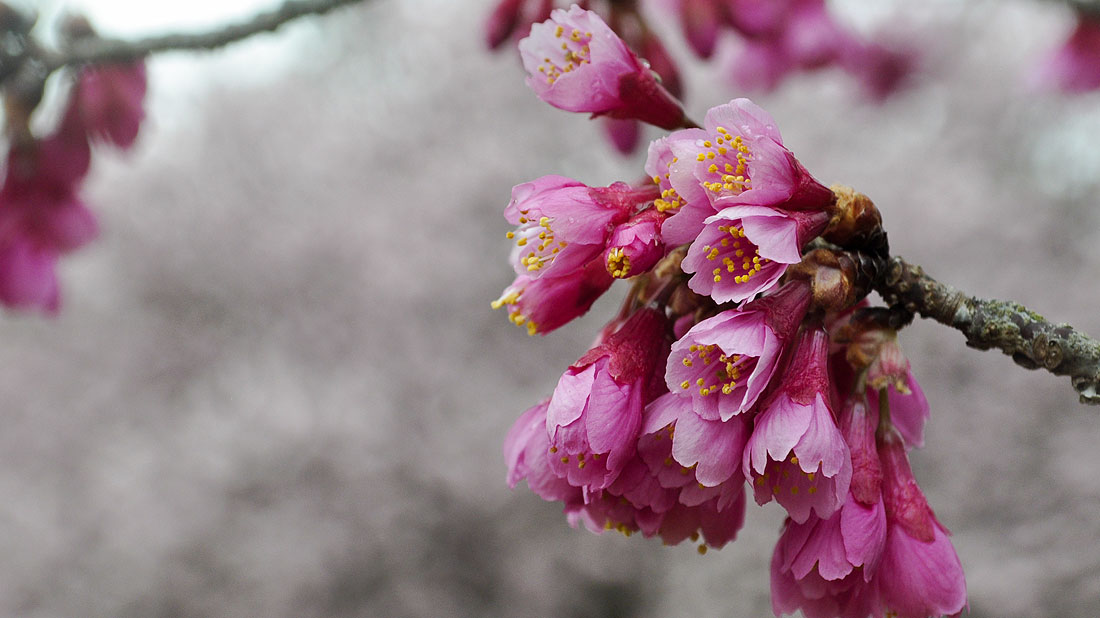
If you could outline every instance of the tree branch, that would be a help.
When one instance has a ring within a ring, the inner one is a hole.
[[[1083,404],[1100,405],[1100,342],[1066,324],[1052,324],[1038,314],[1015,302],[980,299],[969,296],[928,276],[921,268],[895,256],[884,262],[872,285],[890,305],[937,321],[964,333],[969,346],[983,350],[996,348],[1011,356],[1016,363],[1028,369],[1043,368],[1056,375],[1068,375]]]
[[[259,33],[274,31],[287,22],[306,15],[322,15],[337,8],[362,0],[287,0],[278,8],[256,15],[241,23],[227,25],[210,32],[183,34],[172,34],[150,37],[133,41],[127,41],[90,37],[74,40],[63,52],[47,52],[43,50],[45,68],[51,72],[66,65],[121,62],[136,60],[154,52],[182,50],[213,50]]]

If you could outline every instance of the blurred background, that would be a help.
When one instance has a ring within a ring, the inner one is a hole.
[[[605,143],[597,124],[541,104],[526,87],[515,51],[490,55],[481,39],[490,0],[370,0],[218,52],[165,54],[151,60],[147,122],[132,153],[97,152],[84,194],[102,224],[101,239],[62,262],[63,309],[57,318],[7,312],[0,316],[0,615],[29,617],[686,616],[770,616],[768,562],[783,516],[778,506],[752,507],[737,542],[701,557],[693,547],[570,529],[557,505],[505,485],[501,440],[519,413],[551,392],[562,370],[581,355],[626,288],[615,287],[583,320],[545,337],[531,338],[488,305],[512,279],[502,211],[513,185],[552,172],[598,185],[641,177],[644,152],[622,159]],[[1029,91],[1026,80],[1034,62],[1068,35],[1072,16],[1059,2],[848,0],[831,4],[841,21],[867,35],[884,32],[914,45],[924,54],[917,83],[880,105],[863,102],[850,78],[836,71],[797,76],[755,100],[774,115],[789,147],[822,182],[850,184],[874,198],[884,216],[894,251],[971,294],[1015,300],[1100,336],[1100,95],[1069,97]],[[1100,414],[1079,404],[1066,379],[1020,369],[1004,356],[967,349],[957,332],[919,321],[900,336],[933,409],[925,448],[913,454],[913,468],[940,520],[950,529],[968,577],[971,617],[1100,616]],[[273,4],[256,0],[165,2],[39,2],[44,20],[66,7],[84,11],[105,35],[130,36],[220,23]],[[666,40],[686,69],[692,116],[737,95],[720,63],[691,63],[675,26],[665,22]]]

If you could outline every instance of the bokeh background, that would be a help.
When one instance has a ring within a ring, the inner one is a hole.
[[[778,506],[752,507],[737,542],[701,557],[692,547],[571,529],[556,505],[505,485],[500,443],[518,413],[551,392],[561,371],[584,351],[624,290],[616,286],[583,320],[544,338],[531,338],[488,306],[511,278],[502,212],[512,185],[551,172],[598,184],[640,177],[644,154],[625,159],[613,154],[592,122],[543,105],[526,89],[515,53],[488,54],[480,30],[490,0],[367,0],[361,4],[219,52],[167,54],[150,61],[149,119],[133,153],[97,152],[85,195],[101,219],[102,238],[63,263],[64,308],[56,319],[4,312],[0,320],[0,615],[36,617],[246,617],[625,616],[760,617],[770,615],[767,564],[783,516]],[[852,29],[900,37],[924,53],[916,86],[879,106],[862,102],[851,79],[834,71],[800,77],[755,100],[775,116],[789,146],[820,180],[850,184],[873,197],[885,216],[894,251],[974,295],[1016,299],[1048,316],[1100,335],[1100,94],[1070,98],[1030,91],[1027,72],[1071,27],[1070,13],[1057,2],[846,0],[833,7]],[[920,321],[900,335],[934,411],[925,449],[913,454],[914,470],[940,519],[950,528],[968,578],[972,617],[1100,616],[1100,414],[1078,404],[1067,380],[1018,368],[1003,356],[969,350],[956,332]],[[271,2],[41,2],[44,19],[66,6],[80,6],[106,34],[130,35],[218,23]],[[738,95],[721,66],[686,63],[693,116]],[[668,43],[686,60],[676,29],[666,24]]]

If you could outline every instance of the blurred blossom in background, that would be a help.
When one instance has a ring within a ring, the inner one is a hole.
[[[641,177],[644,152],[622,159],[603,141],[598,125],[540,103],[525,85],[517,54],[485,51],[480,31],[490,0],[370,0],[321,18],[308,18],[220,52],[163,54],[149,61],[148,119],[132,152],[97,154],[84,194],[100,218],[101,238],[61,263],[64,304],[57,319],[6,312],[0,322],[0,402],[0,615],[37,617],[666,616],[770,616],[768,565],[782,519],[780,507],[751,508],[739,539],[716,553],[570,529],[556,506],[505,484],[501,442],[516,416],[552,391],[561,372],[583,352],[626,288],[611,290],[580,323],[534,339],[488,306],[512,277],[503,211],[513,185],[547,174],[563,174],[596,186]],[[1067,97],[1028,90],[1027,70],[1072,30],[1072,16],[1059,3],[847,0],[831,4],[838,18],[862,33],[885,33],[919,43],[923,58],[917,83],[880,105],[862,102],[852,81],[835,70],[793,77],[756,102],[774,115],[788,146],[823,183],[846,183],[871,196],[882,211],[894,251],[971,294],[1017,300],[1053,319],[1099,335],[1100,207],[1100,94]],[[1019,369],[1006,357],[966,349],[959,333],[919,321],[900,336],[933,409],[924,449],[913,453],[913,468],[940,520],[949,528],[967,574],[972,616],[1096,615],[1100,604],[1100,424],[1094,410],[1079,406],[1065,379]],[[85,11],[103,35],[127,37],[223,23],[273,5],[265,2],[87,2],[40,2],[44,22],[64,7]],[[653,18],[685,69],[691,115],[738,95],[719,66],[691,61],[677,27]],[[718,57],[736,45],[724,39]]]

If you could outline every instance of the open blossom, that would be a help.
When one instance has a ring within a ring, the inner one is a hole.
[[[1073,32],[1060,48],[1055,52],[1040,66],[1035,79],[1039,85],[1074,93],[1084,92],[1100,88],[1100,17],[1086,15],[1081,12]]]
[[[771,288],[785,272],[787,266],[801,261],[803,246],[822,232],[829,220],[829,215],[822,211],[786,211],[760,206],[732,206],[705,220],[705,226],[693,243],[682,263],[682,270],[693,275],[688,286],[698,294],[709,296],[717,302],[743,302]]]
[[[747,99],[736,99],[727,104],[711,108],[705,118],[704,128],[677,131],[651,145],[645,169],[661,191],[661,198],[654,203],[658,209],[672,215],[662,226],[662,233],[669,244],[676,245],[692,241],[702,229],[706,220],[728,206],[737,205],[771,206],[791,210],[824,210],[833,200],[832,192],[816,181],[783,146],[781,136],[770,115]]]
[[[646,407],[635,455],[609,487],[586,503],[566,507],[574,523],[582,522],[596,533],[606,529],[615,529],[628,534],[639,531],[645,536],[660,536],[666,544],[677,544],[687,539],[704,541],[700,551],[708,547],[719,548],[733,540],[743,524],[746,501],[739,454],[749,430],[741,418],[727,423],[702,421],[692,410],[689,402],[675,395],[665,394]]]
[[[513,187],[511,200],[503,212],[508,222],[519,227],[507,236],[516,241],[511,260],[516,273],[534,278],[545,276],[559,276],[580,268],[604,251],[606,242],[614,225],[625,222],[637,206],[651,198],[651,191],[633,189],[625,183],[619,182],[605,188],[593,188],[566,177],[550,175]]]
[[[666,379],[670,391],[689,397],[697,414],[703,419],[726,420],[751,408],[771,381],[784,351],[806,312],[810,298],[808,286],[802,282],[792,282],[783,286],[774,294],[760,298],[739,309],[727,311],[698,323],[672,346],[666,369]]]
[[[667,129],[674,129],[684,125],[684,113],[678,102],[658,81],[654,74],[596,14],[573,5],[568,11],[559,9],[552,12],[549,20],[532,26],[530,35],[519,43],[519,50],[528,75],[527,83],[544,101],[563,110],[639,120]]]
[[[506,288],[500,297],[491,303],[492,309],[507,308],[509,320],[518,326],[524,326],[530,335],[545,334],[554,330],[587,312],[591,306],[611,285],[614,280],[607,272],[603,260],[598,256],[579,269],[571,271],[561,276],[534,278],[527,275],[519,275],[510,286]]]
[[[799,523],[805,522],[813,511],[820,518],[830,517],[846,499],[852,474],[852,464],[848,447],[838,428],[829,403],[830,393],[826,367],[828,344],[828,335],[820,328],[810,328],[803,332],[779,386],[757,415],[753,432],[745,449],[743,465],[746,474],[753,483],[757,502],[763,504],[774,499],[787,510],[792,520]]]
[[[882,475],[875,443],[876,416],[869,412],[865,401],[857,397],[848,400],[841,415],[842,432],[851,451],[853,471],[849,494],[838,512],[825,519],[813,516],[801,524],[788,519],[776,547],[772,563],[773,608],[777,615],[801,609],[809,618],[832,618],[837,616],[864,618],[870,614],[874,598],[872,582],[884,551],[887,526],[881,491]]]
[[[560,379],[548,406],[546,424],[551,444],[551,466],[559,476],[565,477],[573,486],[584,486],[586,491],[603,489],[612,483],[634,452],[655,366],[667,353],[667,321],[662,313],[653,309],[641,309],[633,314],[619,329],[579,359]]]
[[[936,518],[912,475],[903,441],[891,428],[880,441],[879,451],[883,472],[883,497],[887,519],[887,537],[882,559],[876,575],[882,607],[900,618],[918,618],[956,614],[966,606],[966,585],[960,561],[948,537],[948,532]]]

